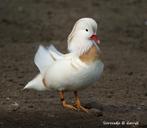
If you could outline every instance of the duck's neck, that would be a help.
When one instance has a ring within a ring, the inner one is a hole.
[[[81,56],[88,53],[90,51],[92,51],[90,50],[94,48],[96,53],[97,52],[100,52],[100,49],[97,44],[93,41],[90,41],[86,43],[80,45],[79,47],[75,52],[80,56]]]
[[[85,39],[76,38],[72,39],[73,40],[69,43],[68,47],[68,50],[71,52],[73,52],[80,56],[81,55],[88,51],[93,45],[96,45],[95,42],[94,42],[91,40]],[[97,48],[99,51],[98,45]]]
[[[99,48],[96,44],[94,44],[88,49],[86,49],[88,50],[84,52],[79,56],[80,60],[86,63],[90,63],[95,61],[99,59],[101,59],[101,52]]]

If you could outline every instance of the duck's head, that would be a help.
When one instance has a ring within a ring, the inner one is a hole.
[[[96,34],[97,32],[97,24],[95,20],[91,18],[82,18],[78,20],[75,24],[71,32],[68,37],[68,49],[71,53],[72,52],[76,50],[83,50],[81,49],[85,50],[90,47],[93,43],[100,44],[100,41]]]

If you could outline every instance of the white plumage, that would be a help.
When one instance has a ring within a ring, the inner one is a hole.
[[[89,63],[82,61],[80,57],[83,55],[87,54],[89,50],[93,47],[96,47],[98,53],[100,50],[97,44],[95,44],[99,41],[96,36],[97,25],[95,21],[93,19],[89,18],[83,18],[79,20],[78,20],[75,25],[72,31],[68,37],[68,49],[70,53],[66,54],[63,54],[60,52],[52,45],[46,48],[41,45],[39,46],[38,50],[35,55],[34,61],[40,72],[37,76],[24,87],[24,89],[31,88],[29,89],[43,90],[47,90],[68,91],[77,91],[91,85],[93,83],[97,80],[98,80],[100,76],[103,71],[104,66],[100,58],[94,60]]]
[[[94,81],[98,79],[103,70],[103,62],[102,64],[101,60],[97,60],[97,61],[88,65],[87,65],[81,61],[77,55],[73,53],[73,54],[70,53],[65,55],[51,50],[50,48],[47,49],[42,46],[39,46],[39,48],[35,56],[34,62],[40,71],[40,74],[35,77],[32,81],[27,84],[25,88],[30,88],[40,90],[54,89],[57,90],[67,90],[71,91],[87,87],[87,85],[91,84]],[[47,85],[47,89],[44,85],[42,81],[44,79],[45,79]],[[32,84],[32,88],[31,86]]]

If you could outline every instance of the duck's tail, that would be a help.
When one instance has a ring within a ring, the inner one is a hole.
[[[41,74],[38,74],[32,81],[28,82],[28,84],[23,88],[26,89],[32,89],[40,91],[44,91],[47,90],[47,89],[43,83]]]

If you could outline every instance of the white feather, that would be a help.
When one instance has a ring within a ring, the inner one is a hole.
[[[34,61],[36,65],[42,74],[44,73],[45,69],[53,64],[54,60],[49,53],[47,49],[46,49],[41,45],[40,45],[35,55]]]
[[[49,52],[51,51],[59,55],[59,56],[63,56],[65,54],[63,54],[57,50],[54,46],[55,45],[51,45],[47,48]]]
[[[41,74],[38,74],[32,81],[28,82],[28,84],[23,88],[26,89],[34,89],[40,91],[44,91],[48,89],[44,86],[44,85],[42,81],[42,77]]]

